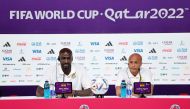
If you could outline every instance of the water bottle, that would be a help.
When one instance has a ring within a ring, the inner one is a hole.
[[[122,98],[126,98],[126,84],[125,80],[122,80],[121,85],[121,96]]]
[[[129,80],[127,83],[127,89],[126,87],[127,92],[126,96],[127,98],[131,98],[132,96],[132,87],[133,87],[131,82]]]
[[[55,90],[55,86],[52,84],[50,84],[50,97],[52,98],[56,98]]]
[[[50,98],[50,85],[48,81],[45,81],[44,86],[44,98]]]

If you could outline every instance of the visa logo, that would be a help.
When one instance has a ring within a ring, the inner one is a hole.
[[[32,50],[33,53],[42,53],[42,51],[40,50]]]
[[[12,61],[12,57],[3,57],[3,60],[6,61]]]
[[[114,57],[105,57],[105,60],[114,60]]]
[[[90,42],[91,46],[96,46],[100,45],[99,42]]]
[[[143,49],[134,49],[134,52],[143,52]]]

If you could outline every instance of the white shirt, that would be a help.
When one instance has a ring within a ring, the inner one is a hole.
[[[72,89],[74,90],[78,90],[87,89],[91,87],[90,81],[88,77],[87,76],[86,71],[82,65],[76,64],[72,64],[71,67],[71,71],[69,75],[65,75],[62,70],[61,67],[60,63],[58,63],[56,67],[55,65],[55,69],[54,67],[53,70],[49,69],[48,72],[50,72],[49,78],[48,82],[49,80],[50,84],[55,84],[55,82],[72,82]]]
[[[126,68],[126,67],[122,69],[121,69],[118,74],[117,79],[116,86],[120,86],[121,85],[121,81],[124,80],[127,82],[125,83],[129,82],[132,83],[133,86],[134,82],[152,82],[152,72],[151,74],[150,70],[143,68],[140,69],[140,74],[139,72],[136,76],[132,75],[132,74],[129,69],[130,68]],[[140,79],[141,76],[141,81]]]

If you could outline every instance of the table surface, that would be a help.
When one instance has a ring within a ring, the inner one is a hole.
[[[134,97],[130,98],[122,98],[115,96],[106,96],[103,98],[95,98],[94,96],[82,97],[78,97],[63,99],[56,98],[50,99],[46,99],[42,97],[30,96],[21,96],[1,97],[0,100],[1,108],[4,109],[14,109],[12,108],[19,109],[68,109],[104,109],[102,108],[109,109],[189,109],[190,105],[190,96],[184,95],[182,96],[147,96],[147,98],[138,98]]]

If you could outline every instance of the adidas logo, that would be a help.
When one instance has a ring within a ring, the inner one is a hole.
[[[7,42],[2,46],[5,47],[11,47],[10,43],[8,42]]]
[[[26,61],[24,57],[22,57],[17,61],[21,62]]]
[[[156,51],[153,47],[152,51],[151,49],[149,53],[156,53]]]
[[[52,48],[50,51],[49,50],[47,54],[55,54],[54,50]]]
[[[113,45],[110,40],[105,46],[113,46]]]
[[[124,56],[119,60],[122,61],[127,61],[127,60],[126,56]]]

